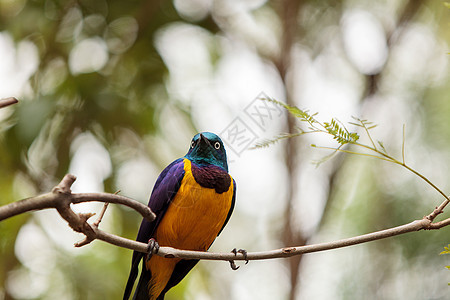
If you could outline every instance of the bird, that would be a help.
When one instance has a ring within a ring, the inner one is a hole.
[[[152,223],[144,219],[141,223],[136,240],[141,242],[148,243],[150,247],[168,246],[185,250],[207,251],[216,238],[220,234],[231,217],[235,205],[236,191],[236,182],[228,172],[228,166],[226,153],[223,142],[218,135],[210,132],[203,132],[195,135],[185,156],[175,160],[164,169],[157,179],[150,197],[148,205],[156,215],[156,219]],[[139,265],[142,260],[142,269],[133,298],[135,300],[162,300],[169,289],[178,284],[199,261],[195,259],[165,258],[157,255],[152,255],[134,251],[132,256],[131,269],[125,289],[123,299],[128,300],[133,289],[139,270]]]

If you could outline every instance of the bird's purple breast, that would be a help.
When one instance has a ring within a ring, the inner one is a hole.
[[[220,194],[224,192],[228,191],[231,183],[231,178],[229,174],[223,169],[217,166],[211,165],[199,166],[192,162],[192,171],[194,178],[197,183],[203,187],[215,189],[216,192]]]

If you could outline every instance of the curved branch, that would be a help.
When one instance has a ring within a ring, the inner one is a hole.
[[[176,249],[171,247],[161,246],[156,254],[163,257],[168,258],[198,259],[211,260],[221,260],[225,261],[236,260],[259,260],[290,257],[310,253],[346,247],[359,244],[382,239],[420,230],[425,230],[438,229],[450,225],[450,219],[445,220],[437,223],[432,223],[426,217],[420,220],[416,220],[410,223],[384,230],[336,241],[296,247],[286,247],[273,250],[257,252],[248,252],[246,257],[241,253],[235,254],[231,252],[227,253],[220,253],[184,250]],[[97,239],[107,242],[114,245],[146,253],[148,250],[147,244],[131,240],[104,232],[97,228],[94,228],[94,233]],[[83,246],[78,244],[75,246]]]
[[[123,196],[114,194],[104,193],[76,193],[71,195],[71,203],[75,204],[78,203],[95,201],[109,203],[119,204],[127,206],[141,213],[145,217],[152,222],[155,218],[155,215],[151,211],[149,207],[139,202]]]
[[[156,254],[163,257],[168,258],[198,259],[211,260],[221,260],[225,261],[236,260],[259,260],[290,257],[310,253],[346,247],[359,244],[382,239],[411,232],[427,229],[438,229],[450,225],[450,219],[434,224],[430,222],[426,217],[397,227],[336,241],[296,247],[286,247],[273,250],[257,252],[248,252],[246,257],[241,253],[235,254],[231,252],[227,253],[219,253],[196,251],[192,251],[176,249],[171,247],[161,246]],[[148,251],[147,244],[131,240],[106,233],[96,228],[97,238],[104,241],[112,244],[145,253]]]
[[[104,193],[76,193],[72,194],[70,188],[73,183],[76,179],[75,175],[67,174],[55,188],[53,188],[52,192],[14,202],[4,206],[0,207],[0,221],[29,211],[39,210],[51,208],[56,208],[63,218],[67,220],[70,226],[75,225],[81,222],[73,215],[77,215],[70,209],[70,203],[74,204],[84,202],[95,201],[122,204],[130,207],[137,211],[145,218],[150,221],[153,221],[156,217],[149,207],[135,200],[119,195]]]

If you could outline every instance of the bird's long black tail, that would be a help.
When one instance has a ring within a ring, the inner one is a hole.
[[[149,289],[148,285],[151,279],[151,272],[143,268],[142,272],[133,297],[133,300],[148,300],[150,299],[149,294]],[[159,297],[158,300],[160,299]]]
[[[141,262],[142,258],[144,255],[141,253],[135,251],[133,254],[132,265],[128,279],[124,293],[123,298],[123,300],[129,300],[132,291],[134,286],[135,281],[137,277],[139,269],[139,263]]]

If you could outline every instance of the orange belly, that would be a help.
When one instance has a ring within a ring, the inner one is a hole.
[[[225,221],[231,206],[234,187],[232,180],[230,187],[227,192],[219,194],[213,189],[201,187],[194,179],[191,169],[191,163],[188,159],[184,159],[184,168],[185,174],[180,187],[177,193],[160,223],[155,234],[155,238],[160,246],[168,246],[180,249],[189,250],[206,251],[217,236]],[[175,258],[171,259],[153,255],[146,265],[148,270],[149,268],[153,276],[150,282],[150,294],[156,298],[164,288],[169,280],[176,265],[180,260]]]

